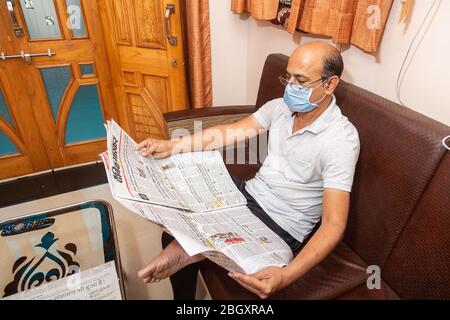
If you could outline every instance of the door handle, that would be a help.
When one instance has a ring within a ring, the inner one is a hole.
[[[27,64],[32,64],[32,57],[37,57],[46,56],[51,57],[55,55],[56,55],[56,53],[51,51],[51,49],[48,49],[47,53],[34,54],[24,53],[23,50],[20,54],[16,55],[5,55],[4,52],[1,52],[0,55],[0,60],[6,61],[4,60],[10,59],[21,58],[25,60]]]
[[[175,46],[177,45],[177,37],[172,35],[170,20],[170,16],[173,14],[175,14],[175,4],[167,4],[166,7],[165,16],[166,26],[166,30],[167,38],[170,44],[170,45]]]
[[[6,3],[8,11],[15,35],[18,37],[23,37],[24,35],[23,29],[19,26],[18,21],[15,14],[14,10],[15,4],[14,0],[6,0]]]

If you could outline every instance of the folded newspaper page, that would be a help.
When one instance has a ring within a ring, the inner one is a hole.
[[[163,160],[144,158],[134,151],[135,144],[117,124],[111,122],[106,125],[108,133],[108,151],[100,155],[103,161],[112,193],[114,198],[131,211],[151,222],[161,226],[175,238],[189,255],[201,254],[229,271],[251,274],[271,266],[286,266],[293,258],[292,250],[285,242],[254,215],[246,206],[246,200],[234,184],[218,152],[190,153],[173,156]],[[171,166],[168,173],[158,167]]]
[[[51,282],[41,286],[4,298],[3,300],[122,300],[122,295],[114,261],[95,267],[56,281]]]

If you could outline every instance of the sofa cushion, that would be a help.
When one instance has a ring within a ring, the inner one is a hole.
[[[275,295],[273,299],[289,300],[296,299],[302,300],[333,299],[357,287],[366,282],[368,277],[367,270],[367,264],[350,248],[345,243],[340,243],[334,251],[321,263],[289,287]]]
[[[341,243],[328,258],[325,259],[322,263],[292,285],[276,294],[271,299],[293,300],[304,299],[333,299],[353,289],[358,287],[367,280],[367,265],[345,244]],[[213,299],[230,300],[234,299],[243,300],[259,299],[257,296],[249,292],[228,276],[226,271],[217,265],[209,261],[205,261],[201,268],[203,276]]]
[[[447,151],[447,155],[442,162],[427,190],[387,261],[383,274],[385,281],[404,299],[450,299],[450,177],[450,153]]]
[[[393,246],[429,183],[445,152],[441,144],[442,138],[448,134],[448,127],[440,123],[353,85],[343,82],[336,92],[337,101],[342,111],[357,128],[360,136],[361,144],[361,153],[357,167],[351,201],[351,207],[345,241],[370,265],[377,265],[382,268]]]
[[[258,171],[260,167],[260,165],[256,164],[248,164],[244,165],[238,164],[227,164],[226,167],[231,176],[238,178],[244,181],[247,181],[251,179],[255,176]]]
[[[380,289],[369,289],[366,284],[364,284],[336,298],[336,300],[399,300],[399,297],[382,279]]]

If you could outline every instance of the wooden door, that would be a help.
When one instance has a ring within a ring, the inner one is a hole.
[[[6,60],[0,59],[0,179],[5,179],[28,174],[37,171],[41,171],[50,168],[50,163],[47,156],[44,141],[41,136],[38,125],[30,106],[31,106],[33,101],[32,97],[28,94],[27,83],[21,79],[26,78],[26,72],[22,67],[22,62],[16,59]],[[0,5],[0,53],[7,54],[14,53],[20,51],[20,44],[14,41],[15,35],[11,27],[10,20],[4,0]]]
[[[113,78],[113,83],[123,127],[138,141],[142,140],[150,136],[165,137],[165,122],[161,114],[165,112],[189,109],[186,86],[179,0],[98,0]],[[172,36],[169,41],[168,35]]]
[[[14,29],[5,1],[0,2],[0,9],[7,33],[0,33],[3,42],[9,43],[10,47],[1,50],[8,50],[7,54],[16,54],[21,52],[32,56],[15,59],[7,59],[0,62],[7,69],[4,76],[8,78],[10,89],[9,96],[27,96],[30,101],[23,101],[17,105],[18,109],[27,110],[27,117],[33,117],[38,128],[48,162],[47,169],[79,164],[98,160],[98,154],[106,150],[104,121],[113,118],[120,122],[116,109],[103,35],[96,1],[88,0],[5,0],[8,4],[14,3],[14,12],[17,22],[16,29],[22,30],[23,35],[18,34]],[[43,166],[34,166],[33,171],[40,171]],[[32,55],[51,52],[50,54],[36,57]],[[25,121],[22,116],[18,121]]]

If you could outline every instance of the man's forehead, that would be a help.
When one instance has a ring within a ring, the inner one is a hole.
[[[296,76],[307,78],[318,75],[321,75],[322,71],[322,65],[320,64],[304,64],[292,63],[290,62],[287,67],[286,71],[290,74]]]
[[[323,69],[322,57],[312,54],[312,52],[307,52],[305,49],[305,52],[297,52],[290,57],[287,69],[288,72],[294,75],[302,75],[308,77],[317,75],[322,73]]]

